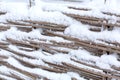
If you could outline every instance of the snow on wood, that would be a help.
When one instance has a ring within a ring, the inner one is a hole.
[[[104,0],[99,3],[93,0],[92,1],[88,0],[85,1],[81,0],[67,0],[57,1],[51,0],[51,2],[46,0],[34,0],[34,7],[32,2],[30,2],[30,8],[28,8],[28,3],[22,2],[6,2],[2,1],[0,8],[0,80],[7,80],[92,80],[120,80],[120,39],[119,35],[120,25],[120,19],[119,21],[120,13],[117,7],[118,5],[116,1],[110,5],[108,0],[104,4]],[[106,10],[102,8],[109,8],[112,10]],[[18,4],[16,11],[14,8]],[[115,12],[110,11],[115,9]],[[96,4],[100,4],[97,7]],[[115,8],[109,6],[111,5]],[[112,2],[112,0],[109,1]]]

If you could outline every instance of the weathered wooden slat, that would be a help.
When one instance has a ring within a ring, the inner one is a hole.
[[[64,14],[77,20],[85,24],[88,24],[93,26],[104,27],[104,29],[108,29],[109,31],[114,29],[112,28],[115,26],[116,27],[120,27],[120,22],[119,24],[117,20],[115,23],[112,23],[108,22],[112,19],[108,20],[110,19],[99,18],[88,16],[84,16],[73,14],[68,13],[64,13]]]
[[[52,26],[41,25],[33,24],[22,22],[18,21],[20,22],[16,21],[7,21],[8,23],[16,25],[29,26],[32,26],[34,28],[41,28],[55,31],[64,31],[65,29],[65,27],[60,26],[62,27],[52,27],[54,26],[50,27]],[[58,25],[57,24],[57,26],[58,26]],[[18,26],[16,26],[16,27],[17,27]]]
[[[104,14],[112,16],[120,17],[120,15],[115,13],[107,12],[101,12]]]
[[[89,28],[90,31],[99,32],[101,32],[101,28]]]
[[[18,52],[9,48],[6,48],[0,47],[2,49],[10,52],[16,55],[23,57],[31,58],[32,59],[37,59],[34,57],[20,52]]]
[[[11,74],[7,74],[3,73],[0,72],[0,74],[4,75],[4,76],[8,77],[19,80],[23,80],[25,79],[21,77],[12,73]],[[3,80],[2,78],[1,80]]]
[[[120,75],[120,73],[118,73],[118,72],[114,70],[114,71],[108,69],[104,69],[94,65],[88,64],[79,60],[79,61],[72,58],[70,59],[73,61],[84,65],[97,69],[102,70],[104,72],[109,73],[114,75],[115,74]]]
[[[0,15],[4,15],[8,12],[4,12],[0,11]]]
[[[74,43],[80,45],[87,47],[97,49],[104,50],[102,51],[114,52],[120,54],[120,48],[119,48],[115,46],[105,45],[106,44],[92,42],[82,40],[72,37],[67,36],[60,34],[55,33],[48,31],[47,31],[44,33],[51,35],[61,37],[68,40],[76,42]]]
[[[77,69],[75,70],[86,72],[97,76],[106,77],[112,79],[110,78],[120,79],[120,77],[110,75],[99,72],[96,72],[92,70],[87,70],[83,68],[81,68],[69,63],[63,62],[62,64],[72,68],[73,69]]]
[[[7,67],[19,72],[33,79],[34,80],[40,77],[39,75],[25,71],[14,66],[4,61],[0,61],[0,65],[1,64]]]
[[[62,73],[62,71],[54,68],[46,67],[48,66],[39,65],[28,62],[25,61],[21,59],[14,56],[14,58],[24,65],[25,66],[32,68],[42,68],[40,69],[51,71],[51,72]]]
[[[70,9],[79,10],[87,11],[91,11],[93,9],[85,8],[79,8],[81,7],[77,8],[72,6],[67,7]],[[115,13],[102,11],[101,13],[112,16],[120,17],[120,15]]]
[[[68,71],[67,67],[66,67],[62,65],[49,62],[45,60],[43,60],[43,62],[54,68],[58,69],[64,72],[65,73]]]
[[[11,28],[10,27],[10,26],[3,25],[5,26],[1,25],[0,26],[0,31],[6,31]]]
[[[23,22],[28,22],[34,24],[42,25],[52,27],[60,27],[65,28],[68,27],[62,24],[59,24],[47,22],[39,21],[27,20],[23,20]]]
[[[67,7],[70,9],[81,10],[86,11],[90,11],[92,9],[84,8],[80,8],[69,6]]]

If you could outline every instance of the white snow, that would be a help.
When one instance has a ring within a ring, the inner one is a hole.
[[[118,14],[120,13],[119,9],[119,5],[120,1],[118,0],[107,0],[106,4],[104,4],[104,0],[81,0],[84,2],[79,4],[76,2],[73,4],[70,2],[61,1],[57,0],[58,1],[52,0],[51,2],[47,0],[35,0],[35,6],[34,6],[30,8],[28,6],[28,1],[26,0],[2,0],[0,3],[0,11],[4,11],[8,13],[7,14],[0,16],[0,22],[6,22],[6,20],[24,20],[28,19],[35,20],[50,22],[58,24],[63,24],[67,26],[69,26],[64,30],[64,35],[68,35],[71,36],[76,37],[83,40],[88,40],[97,42],[97,39],[101,39],[105,40],[119,42],[120,44],[120,28],[116,28],[115,27],[113,31],[107,31],[107,30],[100,32],[93,32],[89,31],[90,25],[85,25],[63,14],[62,12],[71,13],[72,13],[85,16],[85,15],[94,16],[101,18],[111,19],[111,21],[109,22],[115,23],[120,18],[113,16],[108,16],[101,13],[101,11],[111,12]],[[68,54],[64,54],[60,53],[52,55],[46,55],[40,50],[35,51],[31,52],[27,52],[19,50],[15,45],[9,45],[10,50],[11,49],[36,58],[36,60],[29,59],[25,58],[21,58],[25,61],[27,61],[31,63],[48,66],[48,65],[43,62],[42,60],[44,60],[55,63],[59,64],[62,62],[68,62],[81,67],[88,69],[95,70],[101,72],[103,71],[95,69],[76,63],[70,60],[70,58],[74,58],[82,61],[91,62],[95,62],[95,66],[97,66],[104,69],[108,69],[112,70],[110,66],[115,66],[120,67],[120,61],[118,61],[118,56],[115,52],[110,55],[105,54],[100,56],[96,56],[85,50],[80,49],[76,50],[70,50]],[[12,57],[12,55],[17,56],[7,51],[0,49],[0,55],[10,56],[9,57],[6,61],[10,64],[16,67],[21,69],[35,74],[39,74],[48,78],[52,80],[69,80],[73,77],[77,78],[79,80],[86,80],[80,76],[76,73],[72,72],[64,73],[55,73],[36,68],[34,69],[26,67],[21,64],[16,60]],[[8,30],[3,32],[0,32],[0,40],[6,40],[6,38],[11,38],[17,40],[29,39],[29,38],[37,40],[38,39],[47,39],[49,43],[49,40],[55,40],[58,42],[71,42],[59,37],[50,37],[41,35],[42,31],[41,29],[35,30],[30,31],[32,32],[23,32],[18,30],[14,27],[12,27]],[[87,12],[69,9],[67,7],[71,5],[77,7],[88,7],[92,9],[92,10]],[[4,66],[0,66],[0,71],[9,74],[10,69],[8,69]],[[0,74],[0,77],[11,80],[15,80],[13,79]],[[21,76],[23,76],[22,74],[15,72]],[[29,78],[25,76],[24,76],[26,80]]]

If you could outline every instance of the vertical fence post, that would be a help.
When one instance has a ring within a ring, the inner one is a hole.
[[[35,5],[35,0],[29,0],[29,7],[31,7]]]
[[[29,7],[31,7],[31,0],[29,0]]]
[[[106,2],[106,0],[104,0],[104,5]]]

